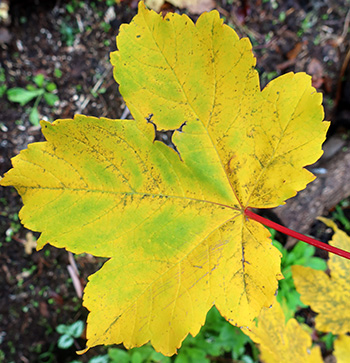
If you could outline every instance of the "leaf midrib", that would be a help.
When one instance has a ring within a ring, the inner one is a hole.
[[[94,189],[74,188],[70,188],[64,187],[65,188],[53,187],[32,186],[20,185],[16,185],[16,188],[34,189],[38,189],[58,191],[76,192],[89,193],[93,192],[94,193],[108,194],[119,195],[130,195],[145,196],[161,198],[169,198],[187,200],[202,203],[204,203],[221,206],[227,208],[238,211],[241,211],[241,209],[232,207],[232,206],[221,203],[211,201],[207,200],[183,196],[172,195],[151,193],[137,192],[121,192],[109,190],[108,191],[104,190]]]

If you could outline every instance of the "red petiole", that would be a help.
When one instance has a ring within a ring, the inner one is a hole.
[[[251,210],[247,209],[245,211],[245,215],[249,218],[261,223],[266,226],[270,227],[285,234],[307,243],[316,247],[346,258],[350,260],[350,252],[345,251],[341,249],[337,248],[321,242],[310,237],[304,235],[282,226],[265,218],[258,215],[254,213]]]

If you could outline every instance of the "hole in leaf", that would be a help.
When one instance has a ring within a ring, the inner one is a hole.
[[[180,127],[176,129],[168,130],[159,130],[158,131],[157,126],[152,120],[153,114],[148,114],[150,115],[146,118],[147,122],[147,123],[151,123],[154,127],[155,132],[155,136],[153,142],[158,141],[162,142],[166,145],[174,150],[179,156],[181,161],[182,161],[181,155],[173,141],[172,138],[175,131],[182,132],[183,132],[183,127],[185,126],[187,122],[182,123]]]

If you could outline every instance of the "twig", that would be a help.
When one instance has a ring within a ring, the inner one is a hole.
[[[83,33],[84,29],[84,28],[81,18],[80,14],[77,14],[76,17],[76,19],[80,33]]]
[[[125,106],[125,107],[122,114],[121,119],[126,119],[130,113],[130,111],[126,105]]]
[[[72,280],[73,285],[75,289],[76,293],[79,298],[82,298],[83,289],[79,277],[79,272],[77,267],[72,253],[70,252],[68,252],[68,259],[70,264],[67,267],[67,269]]]
[[[77,276],[79,276],[79,272],[73,255],[71,252],[68,252],[68,258],[69,262]]]
[[[348,32],[349,25],[350,21],[350,9],[347,13],[347,14],[345,18],[344,24],[343,31],[340,37],[342,40],[342,42],[345,38]]]

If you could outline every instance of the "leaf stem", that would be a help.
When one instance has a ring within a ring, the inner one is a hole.
[[[350,260],[350,252],[345,251],[317,240],[294,231],[269,220],[256,214],[247,208],[244,213],[249,218],[256,221],[261,223],[266,226],[270,227],[285,234],[307,243],[316,247],[335,254],[339,256],[344,257]]]

